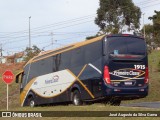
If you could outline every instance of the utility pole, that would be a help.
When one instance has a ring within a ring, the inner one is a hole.
[[[0,60],[1,58],[0,63],[2,63],[2,56],[3,58],[2,49],[2,44],[0,44]]]
[[[54,44],[53,37],[53,32],[51,32],[51,38],[52,50],[53,48],[53,42]]]
[[[144,39],[145,37],[145,30],[144,17],[145,13],[143,13],[143,29]]]
[[[29,48],[31,48],[31,38],[30,27],[30,23],[31,15],[29,18]]]
[[[58,41],[53,39],[53,35],[54,35],[52,31],[50,35],[51,35],[51,42],[52,48],[53,50],[53,46],[54,42],[56,42]]]

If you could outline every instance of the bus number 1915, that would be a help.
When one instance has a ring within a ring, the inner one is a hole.
[[[135,69],[145,69],[145,65],[134,65]]]

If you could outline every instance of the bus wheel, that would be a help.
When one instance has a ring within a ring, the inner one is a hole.
[[[82,100],[81,99],[80,92],[77,90],[76,89],[73,93],[72,97],[72,101],[74,105],[79,106],[77,105],[82,105]]]
[[[119,99],[111,99],[110,101],[110,105],[115,106],[119,106],[121,104],[121,100]]]
[[[34,97],[32,97],[28,99],[28,105],[31,107],[35,107],[35,102],[33,98]]]

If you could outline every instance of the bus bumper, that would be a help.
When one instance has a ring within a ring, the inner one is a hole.
[[[148,94],[148,87],[149,89],[148,85],[144,85],[143,87],[129,88],[125,88],[117,87],[107,86],[105,90],[105,93],[104,93],[106,97],[110,96],[111,97],[121,97],[123,99],[136,99],[146,97]]]

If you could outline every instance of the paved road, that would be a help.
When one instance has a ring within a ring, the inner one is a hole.
[[[152,108],[160,108],[160,102],[141,102],[139,103],[125,104],[121,104],[121,106],[132,107],[139,107]]]

